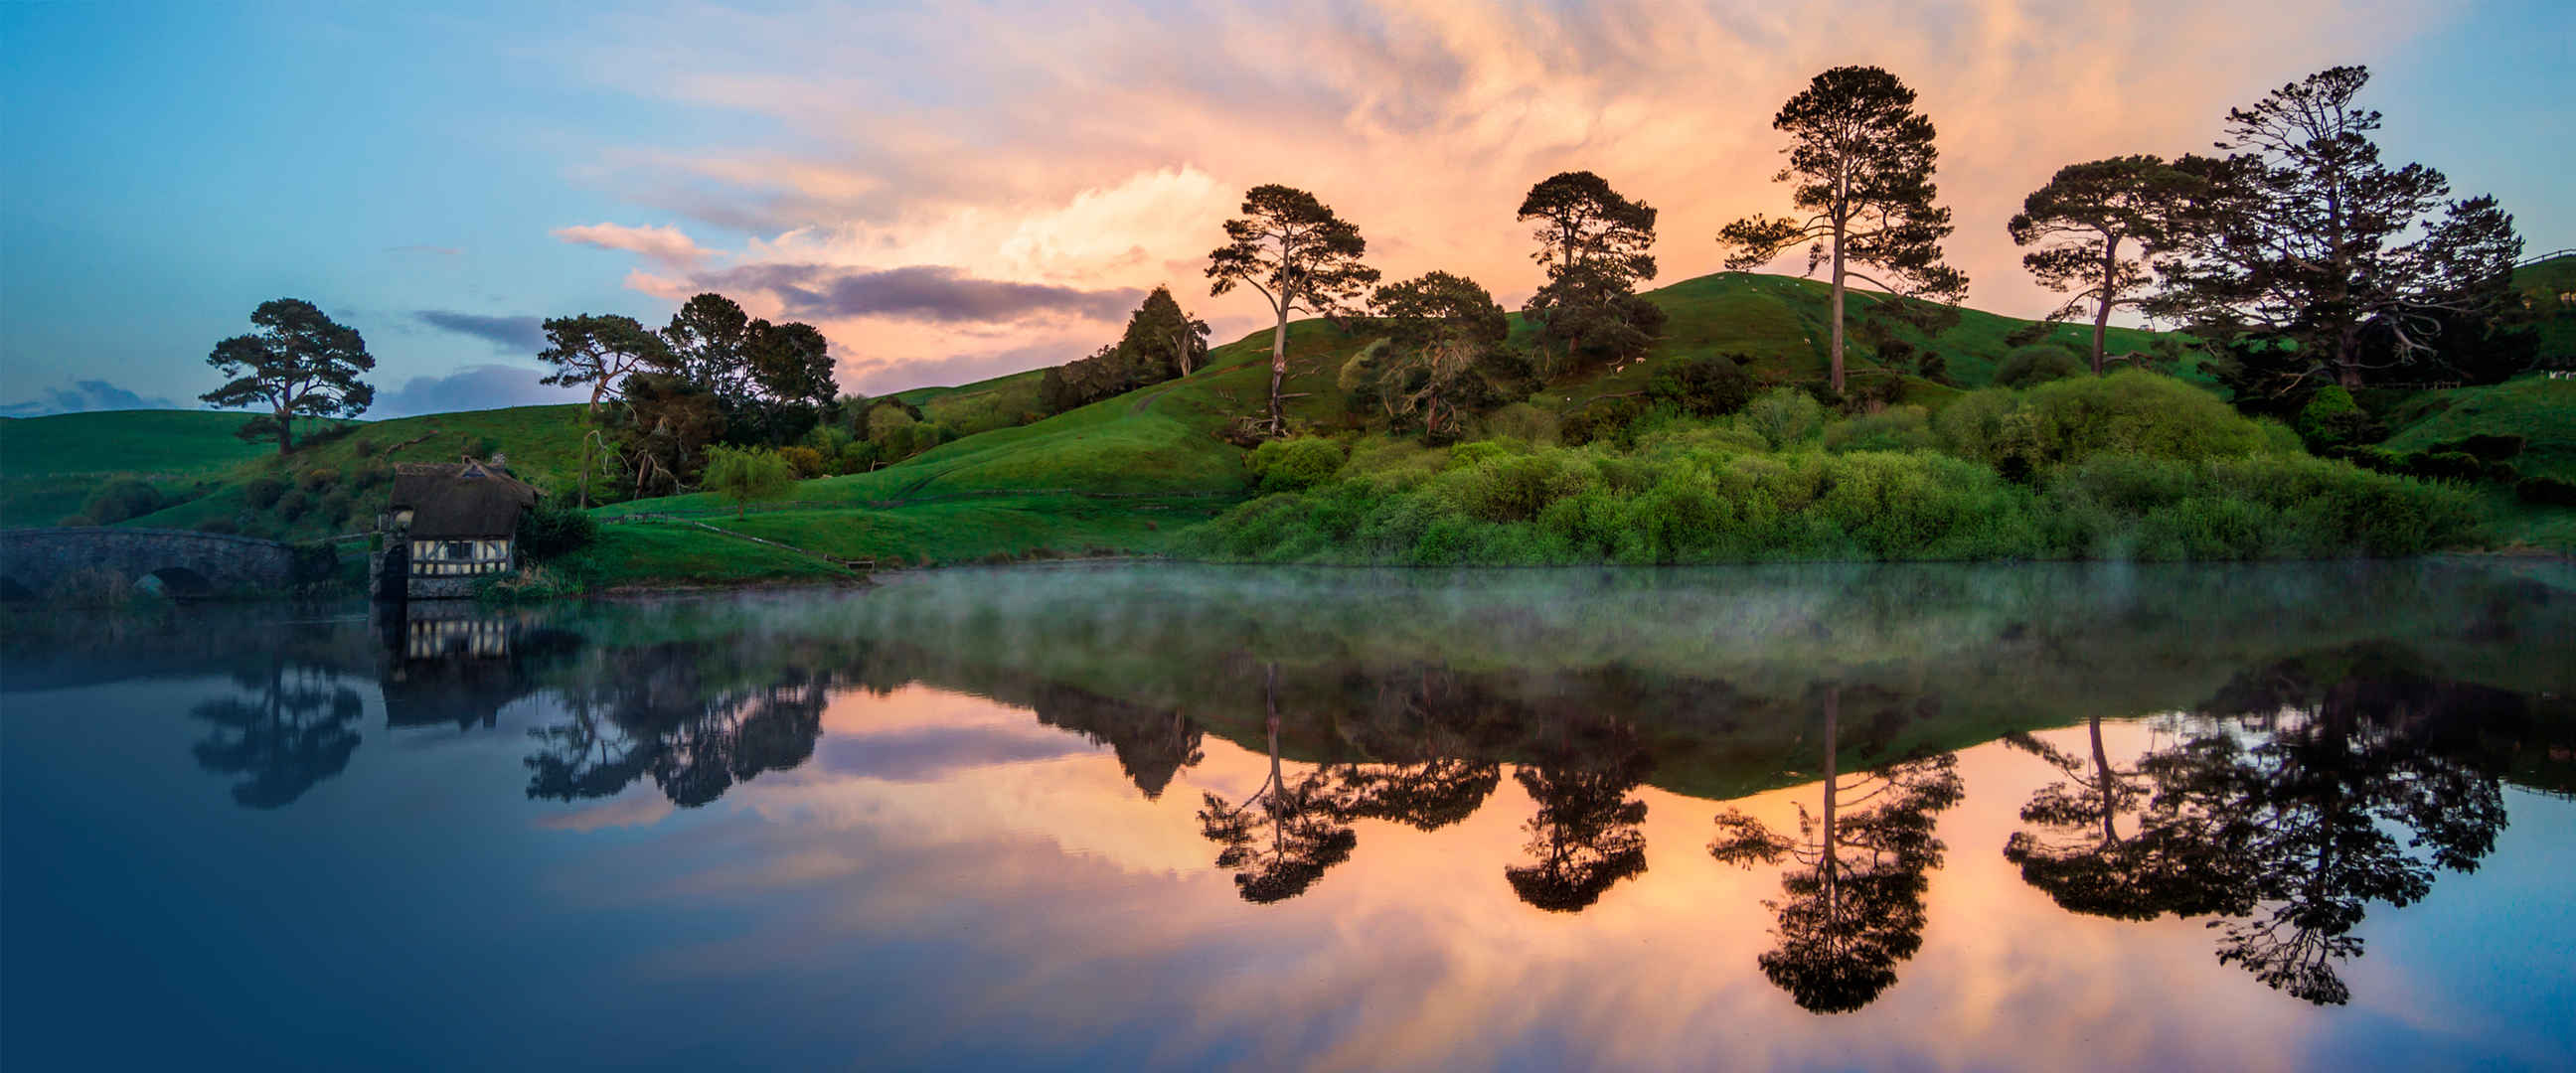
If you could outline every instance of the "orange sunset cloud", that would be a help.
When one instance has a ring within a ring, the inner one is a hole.
[[[669,300],[718,286],[759,314],[812,320],[833,339],[846,387],[872,392],[986,376],[1075,358],[1109,339],[1141,290],[1165,283],[1226,342],[1260,323],[1257,297],[1208,298],[1202,268],[1244,188],[1275,181],[1312,189],[1369,237],[1371,260],[1392,279],[1438,268],[1472,275],[1514,306],[1541,280],[1514,208],[1531,182],[1562,169],[1590,169],[1661,209],[1658,251],[1666,283],[1720,269],[1719,227],[1742,214],[1786,209],[1771,116],[1816,71],[1837,63],[1878,63],[1907,80],[1940,130],[1942,198],[1959,226],[1948,253],[1971,278],[1970,306],[2036,316],[2056,303],[2025,274],[2002,224],[2060,164],[2128,153],[2205,150],[2225,109],[2327,64],[2364,59],[2426,26],[2430,5],[2395,3],[2340,16],[2332,4],[1848,4],[1831,7],[1617,2],[1579,6],[1384,0],[1288,15],[1268,5],[1103,5],[1070,12],[1007,6],[912,13],[726,13],[678,35],[661,16],[650,35],[713,43],[679,58],[612,41],[594,60],[600,77],[642,95],[754,117],[792,132],[800,148],[741,151],[646,145],[603,159],[593,179],[652,209],[750,236],[694,267],[662,256],[628,286]],[[936,303],[833,302],[819,282],[928,268],[950,283],[1035,288],[972,317],[942,316]],[[793,266],[794,284],[743,268]]]

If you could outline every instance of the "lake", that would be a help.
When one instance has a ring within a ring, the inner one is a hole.
[[[516,610],[184,606],[153,615],[15,615],[0,646],[0,1058],[8,1068],[1292,1068],[2267,1069],[2566,1068],[2576,1029],[2576,570],[2561,562],[2435,561],[2237,566],[1829,566],[1445,573],[1083,565],[911,573],[866,590],[741,593]]]

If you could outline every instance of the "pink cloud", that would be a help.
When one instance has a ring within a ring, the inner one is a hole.
[[[2025,195],[2062,164],[2124,153],[2205,151],[2225,110],[2323,65],[2376,59],[2435,17],[2428,2],[2401,0],[2360,18],[2324,0],[2251,7],[2214,0],[2120,1],[2073,10],[2015,0],[1936,5],[1870,0],[1829,7],[1607,0],[1572,11],[1556,4],[1378,0],[1285,17],[1269,6],[1220,2],[1177,10],[1111,3],[1069,10],[1013,4],[922,13],[804,10],[665,14],[600,33],[599,77],[641,96],[756,115],[791,132],[797,148],[636,147],[599,178],[643,202],[767,234],[728,254],[731,265],[792,264],[875,271],[934,264],[980,279],[1100,291],[1170,285],[1194,313],[1220,322],[1251,319],[1257,297],[1208,298],[1198,271],[1244,188],[1269,181],[1309,188],[1362,228],[1376,264],[1392,278],[1437,268],[1469,274],[1514,304],[1541,282],[1513,208],[1530,183],[1562,169],[1590,169],[1662,210],[1658,251],[1667,282],[1719,270],[1718,228],[1741,215],[1787,209],[1772,114],[1817,71],[1840,63],[1879,63],[1907,80],[1940,130],[1942,199],[1958,223],[1949,258],[1972,276],[1971,306],[2035,316],[2057,302],[2030,280],[2002,226]],[[1106,341],[1102,326],[1032,324],[1021,337],[862,318],[829,325],[846,369],[885,385],[957,358]],[[657,44],[678,38],[707,44],[677,55]]]
[[[561,227],[551,232],[554,237],[566,242],[640,254],[658,263],[678,269],[690,268],[713,255],[713,251],[702,248],[675,226],[632,227],[610,223]]]

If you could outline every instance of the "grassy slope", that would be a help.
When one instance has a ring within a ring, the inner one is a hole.
[[[921,408],[929,421],[946,426],[962,435],[970,435],[1032,422],[1043,416],[1039,400],[1039,386],[1044,370],[1039,368],[954,387],[932,387],[911,389],[889,396]]]
[[[2562,368],[2576,367],[2576,304],[2566,300],[2565,296],[2576,295],[2576,253],[2523,266],[2515,271],[2515,286],[2530,307],[2539,314],[2540,352],[2544,364]]]
[[[351,431],[283,457],[268,452],[220,473],[220,485],[205,496],[131,521],[131,525],[190,529],[215,518],[236,518],[249,508],[241,493],[242,485],[263,477],[290,479],[319,469],[346,476],[378,462],[451,462],[469,453],[481,456],[495,446],[504,453],[514,473],[545,488],[571,488],[578,461],[580,429],[575,419],[579,406],[559,405],[469,411],[360,423]],[[331,519],[313,515],[281,522],[283,539],[308,539],[347,531],[350,524],[370,519],[382,503],[386,488],[379,486],[360,498],[351,519]]]
[[[2496,385],[2425,392],[2408,401],[2402,412],[2411,417],[2383,445],[2394,451],[2415,452],[2476,433],[2522,435],[2527,446],[2512,462],[2520,474],[2576,480],[2576,380],[2554,379],[2534,374]],[[2498,485],[2481,486],[2482,507],[2488,525],[2499,538],[2566,553],[2576,553],[2576,510],[2521,502],[2510,490]]]
[[[265,445],[242,441],[232,433],[244,423],[244,414],[207,411],[141,410],[68,414],[29,418],[0,418],[0,526],[46,526],[80,510],[89,494],[108,476],[132,475],[170,486],[185,485],[271,451]]]

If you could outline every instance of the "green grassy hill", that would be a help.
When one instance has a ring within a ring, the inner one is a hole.
[[[609,535],[584,566],[599,583],[838,576],[831,558],[917,564],[1174,549],[1177,532],[1250,496],[1243,451],[1220,437],[1233,421],[1263,411],[1268,388],[1269,330],[1216,347],[1197,374],[1034,421],[1041,370],[895,394],[964,437],[874,472],[799,482],[787,499],[741,518],[710,494],[681,495],[600,507]],[[137,412],[0,422],[0,520],[42,526],[75,509],[96,472],[157,473],[180,503],[125,524],[244,529],[296,540],[347,532],[373,517],[390,463],[506,453],[514,470],[544,487],[569,488],[579,447],[578,407],[550,405],[358,423],[285,459],[230,437],[237,415]],[[1677,282],[1647,294],[1669,317],[1663,336],[1636,362],[1561,377],[1486,418],[1482,433],[1551,443],[1560,418],[1605,398],[1635,394],[1667,363],[1709,355],[1742,354],[1754,379],[1771,385],[1822,379],[1826,370],[1828,287],[1814,280],[1726,272]],[[2576,475],[2576,434],[2567,424],[2576,383],[2529,379],[2410,403],[2391,443],[2400,448],[2476,432],[2519,431],[2530,440],[2525,470]],[[1289,326],[1288,411],[1301,425],[1328,432],[1364,429],[1336,383],[1340,369],[1370,338],[1315,319]],[[2021,319],[1962,309],[1959,324],[1932,337],[1901,329],[1896,337],[1945,359],[1950,385],[1906,376],[1906,398],[1938,408],[1963,390],[1986,385]],[[2526,282],[2534,295],[2576,280],[2576,257],[2542,263]],[[671,515],[804,548],[810,556],[787,553],[651,515]],[[2142,352],[2161,339],[2157,332],[2113,329],[2112,353]],[[264,480],[294,485],[280,506],[252,507],[247,492]],[[2089,342],[2088,326],[2056,325],[2047,338],[2080,352]],[[1847,362],[1857,372],[1878,367],[1869,346],[1854,340]],[[1855,326],[1878,296],[1856,291],[1846,315]],[[1513,334],[1526,344],[1533,330],[1513,315]],[[83,444],[115,444],[114,454],[89,454]]]

